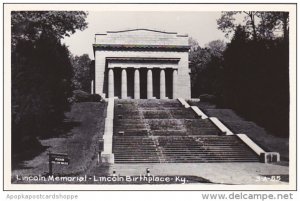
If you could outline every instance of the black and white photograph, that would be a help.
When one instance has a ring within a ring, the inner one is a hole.
[[[4,4],[4,184],[4,190],[219,190],[296,190],[296,4],[175,4]]]

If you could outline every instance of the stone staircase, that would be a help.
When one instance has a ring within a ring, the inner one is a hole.
[[[163,152],[168,162],[181,163],[185,162],[189,163],[200,162],[251,162],[249,161],[257,162],[257,156],[245,145],[235,136],[198,136],[196,137],[173,137],[170,139],[166,137],[159,137],[159,143],[162,148],[163,146]]]
[[[259,160],[256,154],[236,136],[222,136],[222,134],[209,119],[199,119],[190,108],[185,108],[176,100],[116,100],[115,103],[113,146],[113,151],[115,159],[115,163],[190,163],[213,162],[255,162]]]
[[[158,163],[160,162],[156,146],[151,138],[147,137],[133,136],[119,136],[114,138],[113,149],[115,157],[115,162],[118,163]]]

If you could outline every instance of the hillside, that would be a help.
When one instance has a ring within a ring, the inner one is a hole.
[[[104,129],[104,120],[106,109],[106,103],[99,103],[87,102],[85,103],[75,103],[72,107],[70,112],[66,113],[66,117],[65,122],[66,128],[69,127],[63,135],[58,136],[51,138],[40,140],[41,144],[46,148],[46,150],[31,160],[24,161],[15,168],[12,172],[12,181],[15,181],[15,175],[36,175],[40,174],[42,175],[48,172],[48,157],[47,153],[50,151],[54,153],[67,153],[70,158],[70,165],[66,166],[60,165],[53,165],[53,174],[76,175],[80,174],[88,169],[94,159],[96,159],[98,148],[97,140],[102,137]]]
[[[262,127],[261,127],[254,122],[246,120],[237,114],[232,109],[217,108],[214,104],[207,102],[199,102],[189,101],[189,104],[197,106],[205,113],[210,117],[216,117],[220,119],[224,124],[236,134],[242,133],[247,135],[254,141],[264,149],[264,150],[269,151],[280,152],[281,160],[288,161],[289,159],[289,138],[280,138],[273,135]]]

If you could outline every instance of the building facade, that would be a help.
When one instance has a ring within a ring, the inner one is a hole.
[[[163,99],[167,98],[174,99],[179,97],[187,99],[191,98],[190,71],[188,63],[188,54],[189,48],[187,35],[180,35],[175,32],[167,32],[145,29],[133,29],[135,30],[113,31],[109,31],[105,34],[95,34],[94,54],[95,58],[94,73],[91,83],[93,93],[99,94],[104,98],[117,97],[123,99],[129,98],[136,99],[153,99],[151,98]]]

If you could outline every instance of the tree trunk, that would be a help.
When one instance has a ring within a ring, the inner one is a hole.
[[[257,39],[257,36],[255,24],[255,18],[254,20],[255,15],[254,17],[254,12],[249,12],[250,20],[251,18],[251,23],[253,31],[253,38],[256,42]]]
[[[289,14],[289,13],[283,13],[283,36],[285,41],[288,41],[289,37],[288,20]]]

